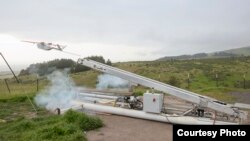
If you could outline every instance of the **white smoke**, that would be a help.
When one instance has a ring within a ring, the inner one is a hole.
[[[101,74],[103,75],[99,75],[98,78],[98,84],[96,86],[97,89],[101,89],[114,88],[118,89],[121,88],[128,88],[129,84],[129,82],[125,80],[115,76],[107,74]]]
[[[29,70],[29,74],[37,74],[39,69],[36,64],[31,64],[29,67],[28,72]]]
[[[70,77],[68,77],[67,71],[54,71],[52,74],[48,75],[48,80],[50,80],[51,84],[51,85],[44,90],[42,91],[35,97],[35,101],[38,106],[44,107],[49,110],[54,110],[57,108],[67,108],[71,106],[73,106],[72,105],[71,101],[75,98],[76,94],[77,94],[75,85],[73,81],[72,81]]]

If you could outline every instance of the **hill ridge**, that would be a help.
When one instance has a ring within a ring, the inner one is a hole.
[[[203,53],[198,53],[190,55],[184,54],[185,55],[173,56],[166,56],[158,59],[155,61],[162,61],[175,59],[176,60],[182,60],[197,59],[201,59],[218,58],[222,58],[235,57],[246,56],[250,56],[250,46],[245,46],[247,47],[242,47],[238,48],[230,49],[222,51],[218,51],[210,53],[206,53],[202,52]]]

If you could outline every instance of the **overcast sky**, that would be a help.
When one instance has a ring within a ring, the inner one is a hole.
[[[13,67],[17,69],[18,67],[32,63],[41,62],[58,58],[70,58],[76,60],[78,57],[66,54],[56,51],[45,51],[37,49],[33,44],[24,43],[18,41],[23,40],[46,41],[67,45],[66,51],[74,52],[79,54],[83,57],[94,55],[101,55],[114,61],[151,60],[166,56],[171,56],[185,54],[192,54],[202,52],[211,52],[234,48],[242,47],[250,45],[250,0],[147,0],[47,0],[0,0],[0,50]],[[4,62],[0,58],[0,71],[4,69]]]

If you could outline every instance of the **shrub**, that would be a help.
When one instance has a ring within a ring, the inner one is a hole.
[[[180,86],[180,82],[175,76],[171,76],[168,81],[168,85],[169,84],[173,86],[178,86],[176,87]]]
[[[79,127],[85,131],[92,130],[103,126],[103,125],[102,121],[98,118],[97,117],[89,116],[84,113],[77,112],[72,110],[69,110],[65,113],[64,118],[66,121],[66,122],[70,123],[74,123],[78,125],[79,125]]]

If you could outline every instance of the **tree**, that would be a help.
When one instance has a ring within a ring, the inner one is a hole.
[[[87,67],[80,64],[76,64],[75,67],[74,67],[72,72],[76,73],[78,72],[87,71],[91,69]]]
[[[108,59],[106,63],[107,65],[112,66],[112,62]]]
[[[40,63],[32,64],[27,68],[22,70],[19,75],[21,76],[22,75],[27,75],[35,73],[40,75],[41,76],[48,74],[52,72],[57,69],[63,69],[68,68],[72,69],[75,65],[75,62],[73,60],[69,59],[56,59],[51,61]]]
[[[19,74],[19,76],[26,75],[30,74],[29,73],[27,69],[22,69]]]
[[[74,73],[79,72],[86,71],[90,70],[90,68],[80,64],[76,64],[76,66],[74,68]],[[101,56],[90,56],[85,58],[86,59],[88,59],[96,61],[101,63],[105,63],[105,59]]]
[[[103,56],[88,56],[90,57],[86,57],[86,59],[94,60],[95,61],[105,64],[105,58],[104,60]]]
[[[80,64],[78,64],[74,61],[70,59],[56,59],[51,61],[40,63],[32,64],[27,68],[22,70],[19,75],[28,75],[34,73],[38,74],[41,76],[46,75],[51,73],[57,69],[62,69],[69,68],[71,69],[71,73],[81,72],[83,71],[87,71],[91,69],[87,67]],[[90,59],[104,64],[106,63],[105,59],[101,56],[88,56],[90,57],[86,57],[86,59]],[[111,61],[108,58],[107,63],[108,65],[112,65]]]

